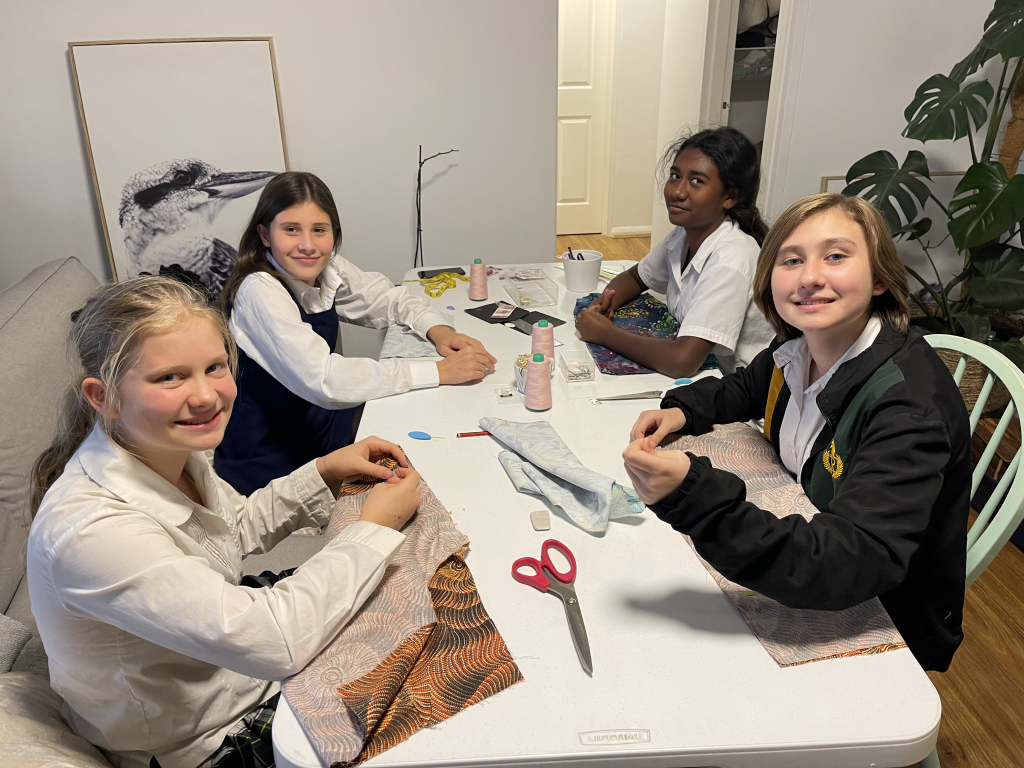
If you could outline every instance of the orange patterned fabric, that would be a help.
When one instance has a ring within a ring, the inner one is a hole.
[[[346,704],[365,729],[364,749],[353,764],[366,760],[400,743],[420,729],[437,724],[466,708],[521,681],[523,677],[482,604],[470,571],[463,560],[467,548],[463,548],[444,562],[431,580],[429,587],[437,617],[436,624],[422,628],[406,640],[380,665],[366,676],[338,689]]]
[[[422,480],[419,488],[421,500],[416,514],[403,529],[406,539],[390,564],[381,583],[342,632],[303,671],[283,682],[283,693],[323,764],[334,767],[357,764],[402,742],[420,729],[447,719],[463,709],[520,681],[522,676],[483,605],[465,560],[469,539],[459,531],[449,512]],[[333,516],[324,533],[328,541],[359,519],[364,500],[379,479],[365,476],[342,487]],[[378,462],[391,469],[398,465],[390,459]]]

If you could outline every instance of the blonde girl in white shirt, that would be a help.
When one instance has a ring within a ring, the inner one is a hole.
[[[753,279],[760,246],[768,230],[756,207],[759,179],[759,160],[755,148],[743,134],[730,127],[705,130],[675,142],[665,154],[664,165],[669,166],[664,191],[669,219],[675,228],[636,265],[613,280],[599,298],[577,316],[577,328],[583,340],[599,344],[669,377],[690,376],[697,372],[709,354],[715,354],[726,374],[749,363],[773,339],[773,332],[753,300]],[[638,336],[612,325],[614,312],[650,288],[667,295],[668,311],[681,323],[675,340]]]
[[[241,493],[249,493],[321,454],[351,443],[355,408],[368,400],[441,384],[456,384],[479,380],[496,362],[479,341],[455,331],[429,303],[378,273],[366,273],[338,254],[342,236],[339,215],[329,188],[313,173],[289,172],[278,175],[264,188],[240,244],[237,264],[226,282],[220,300],[239,348],[239,395],[236,414],[214,459],[218,473]],[[377,329],[400,323],[433,342],[442,360],[376,360],[346,357],[335,353],[339,319]]]
[[[278,694],[279,681],[298,672],[332,640],[373,591],[405,536],[398,532],[419,505],[418,478],[395,445],[372,437],[312,461],[245,498],[218,477],[202,453],[218,446],[235,405],[235,347],[222,316],[195,289],[165,278],[145,277],[103,287],[75,319],[72,341],[83,365],[77,382],[64,400],[57,437],[33,466],[32,523],[28,544],[27,575],[32,607],[49,661],[51,686],[65,699],[64,715],[75,731],[102,749],[116,766],[204,767],[248,714]],[[335,501],[328,486],[362,472],[388,479],[370,492],[360,519],[287,578],[263,589],[240,586],[242,556],[266,551],[297,528],[327,524]],[[371,462],[382,454],[394,455],[402,466],[395,475]]]

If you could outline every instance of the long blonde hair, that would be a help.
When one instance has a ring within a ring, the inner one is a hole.
[[[198,290],[181,282],[164,277],[145,276],[102,286],[76,315],[71,334],[71,346],[81,365],[74,383],[66,392],[61,402],[56,433],[51,445],[36,459],[30,474],[30,512],[34,516],[46,492],[63,472],[66,464],[81,445],[97,422],[112,439],[127,448],[118,434],[117,420],[110,415],[120,409],[119,388],[125,376],[138,361],[146,338],[174,329],[193,317],[207,319],[223,338],[232,374],[236,371],[237,351],[223,314],[209,304],[207,298]],[[96,378],[102,382],[105,392],[104,415],[98,414],[81,391],[85,378]]]
[[[798,226],[814,215],[831,210],[840,211],[864,230],[869,253],[872,277],[886,286],[886,292],[872,298],[872,310],[878,313],[882,320],[899,333],[907,333],[909,322],[907,303],[908,287],[906,271],[888,228],[880,212],[864,199],[832,193],[821,193],[804,197],[790,206],[774,223],[764,241],[759,256],[753,282],[753,298],[758,307],[775,330],[779,340],[784,341],[801,336],[801,332],[784,321],[775,306],[771,284],[771,276],[780,248]]]

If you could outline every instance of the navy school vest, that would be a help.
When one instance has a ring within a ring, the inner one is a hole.
[[[287,475],[312,460],[351,443],[355,408],[331,410],[314,405],[290,391],[239,348],[238,357],[237,395],[223,441],[215,451],[214,466],[217,473],[240,493],[247,496],[277,478]],[[301,319],[334,350],[337,343],[339,328],[337,314],[333,306],[323,312],[308,313],[299,305]]]

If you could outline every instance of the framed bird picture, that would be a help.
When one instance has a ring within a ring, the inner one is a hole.
[[[268,37],[105,41],[68,43],[81,119],[114,280],[145,274],[173,274],[200,281],[216,296],[235,262],[239,239],[263,187],[276,174],[289,169],[272,38]]]

